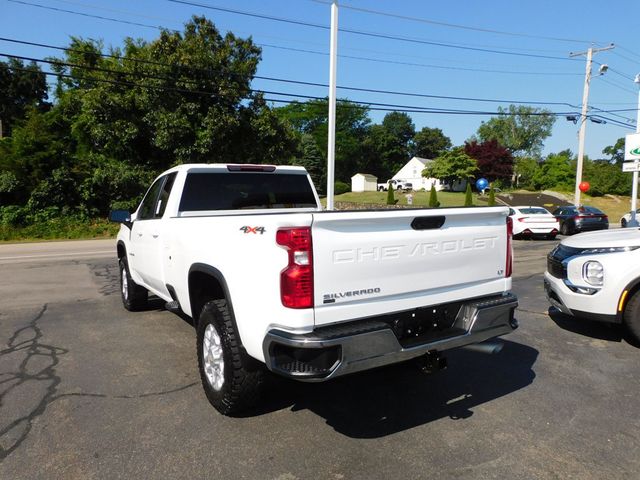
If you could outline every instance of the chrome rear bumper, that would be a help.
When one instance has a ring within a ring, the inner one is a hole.
[[[273,372],[302,381],[325,381],[339,376],[408,360],[435,351],[442,351],[480,342],[512,332],[519,325],[513,314],[518,303],[514,294],[508,294],[503,296],[479,299],[463,304],[459,310],[449,335],[427,338],[421,343],[412,342],[410,346],[403,346],[389,324],[374,318],[325,327],[306,334],[297,334],[275,329],[268,332],[262,345],[267,366]]]

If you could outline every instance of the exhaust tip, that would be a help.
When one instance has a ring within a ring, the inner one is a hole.
[[[503,342],[484,342],[480,343],[463,346],[462,348],[467,350],[481,353],[490,354],[496,354],[502,351],[504,344]]]

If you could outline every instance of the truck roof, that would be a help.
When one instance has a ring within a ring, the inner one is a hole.
[[[192,164],[186,164],[178,165],[162,173],[164,174],[179,171],[226,171],[224,172],[232,171],[230,167],[234,168],[234,171],[274,171],[279,173],[300,174],[305,174],[307,173],[304,167],[299,166],[281,165],[275,165],[241,164],[204,163],[194,163]]]

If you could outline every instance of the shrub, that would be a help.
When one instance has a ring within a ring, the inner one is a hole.
[[[432,184],[430,192],[429,203],[429,207],[434,208],[440,207],[440,203],[437,198],[437,192],[435,188],[435,185]]]
[[[386,204],[389,205],[394,205],[398,202],[397,201],[394,196],[394,193],[393,186],[390,181],[388,184],[387,199]]]
[[[469,181],[467,181],[466,189],[465,194],[465,201],[464,205],[465,207],[469,206],[473,206],[473,200],[472,196],[471,185]]]
[[[350,187],[347,183],[339,181],[334,182],[334,194],[336,195],[340,195],[351,191]]]
[[[492,185],[490,188],[488,202],[488,206],[496,206],[495,193]]]

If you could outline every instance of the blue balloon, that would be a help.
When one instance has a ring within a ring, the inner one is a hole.
[[[480,178],[475,183],[477,190],[484,190],[489,186],[489,182],[484,178]]]

